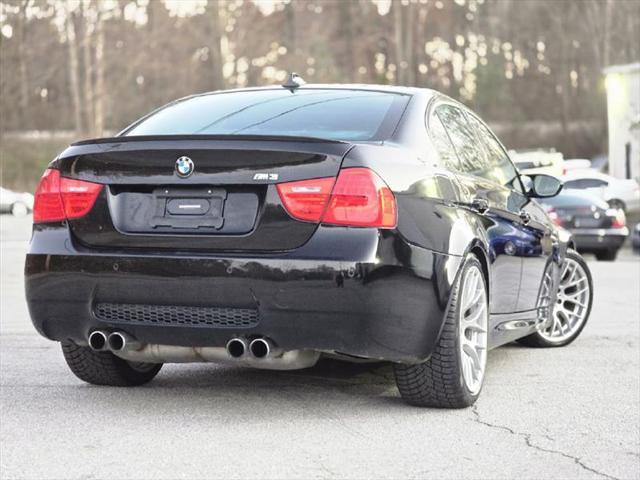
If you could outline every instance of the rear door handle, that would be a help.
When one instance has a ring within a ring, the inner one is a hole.
[[[523,224],[526,225],[530,223],[531,219],[531,217],[529,213],[523,210],[522,209],[519,213],[519,216]]]
[[[471,208],[481,214],[485,214],[489,209],[489,205],[487,200],[482,198],[474,198],[470,205]]]

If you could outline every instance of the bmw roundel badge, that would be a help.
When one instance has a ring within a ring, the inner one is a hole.
[[[190,157],[185,156],[181,156],[176,161],[175,168],[178,175],[183,178],[189,177],[193,173],[194,169],[194,164]]]

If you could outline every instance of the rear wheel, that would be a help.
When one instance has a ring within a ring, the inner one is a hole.
[[[566,345],[572,342],[578,337],[585,326],[590,314],[593,297],[593,289],[590,271],[585,261],[577,252],[569,250],[561,267],[560,278],[555,303],[547,309],[549,318],[540,322],[538,330],[534,333],[517,341],[524,345],[534,347],[558,347]],[[553,282],[551,275],[545,275],[541,291],[539,303],[545,307],[549,304]]]
[[[474,255],[469,255],[452,293],[451,302],[445,323],[439,340],[429,360],[421,364],[413,365],[395,364],[394,368],[397,385],[402,398],[410,404],[418,406],[444,408],[463,408],[472,405],[478,397],[483,384],[487,355],[488,304],[487,291],[481,264]]]
[[[144,384],[152,380],[161,369],[162,364],[129,362],[118,357],[110,352],[95,351],[88,347],[79,346],[70,342],[65,342],[61,344],[64,357],[71,371],[80,379],[90,384],[113,386],[135,386]]]
[[[28,206],[21,202],[16,202],[11,205],[11,212],[13,216],[19,217],[23,217],[27,215],[29,211]]]
[[[626,207],[625,203],[621,200],[617,199],[612,199],[608,201],[609,206],[612,208],[621,210],[626,211]]]
[[[598,261],[613,261],[616,259],[618,251],[616,250],[601,250],[603,251],[599,251],[595,252],[595,255]]]

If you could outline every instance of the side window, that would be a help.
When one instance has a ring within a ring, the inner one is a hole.
[[[430,116],[428,125],[431,138],[442,162],[444,163],[447,168],[456,171],[459,169],[459,162],[452,143],[438,115],[434,112]]]
[[[570,189],[579,189],[596,188],[605,187],[608,185],[605,181],[597,179],[590,179],[587,178],[583,179],[578,179],[565,182],[565,188]]]
[[[457,108],[449,105],[441,105],[436,110],[437,114],[449,135],[459,159],[458,172],[479,176],[483,176],[488,167],[486,155],[482,149],[478,147],[478,141],[474,133],[467,122],[463,112]]]
[[[586,179],[582,180],[584,181],[586,185],[584,188],[598,188],[605,187],[609,184],[608,183],[602,180],[596,179]]]
[[[564,184],[564,188],[567,189],[578,189],[585,188],[582,184],[583,180],[572,180],[570,181],[565,181]]]
[[[489,166],[485,176],[499,184],[513,189],[522,192],[517,171],[506,152],[489,129],[473,115],[469,114],[467,116],[471,125],[476,131],[480,140],[483,144],[487,153]]]

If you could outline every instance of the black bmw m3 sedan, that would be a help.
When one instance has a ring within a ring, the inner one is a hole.
[[[182,98],[147,115],[114,137],[75,142],[53,160],[40,181],[35,198],[33,233],[25,265],[26,293],[32,321],[41,335],[59,342],[71,371],[91,384],[122,386],[140,385],[152,380],[165,362],[220,362],[266,369],[300,369],[313,366],[324,355],[351,361],[391,361],[401,396],[412,405],[457,408],[473,405],[482,388],[489,350],[514,340],[533,348],[569,345],[581,332],[589,316],[593,294],[589,268],[575,251],[570,234],[552,222],[536,199],[556,195],[563,186],[553,176],[520,176],[497,138],[480,118],[460,104],[428,89],[353,85],[308,85],[292,81],[282,86],[216,92]]]

